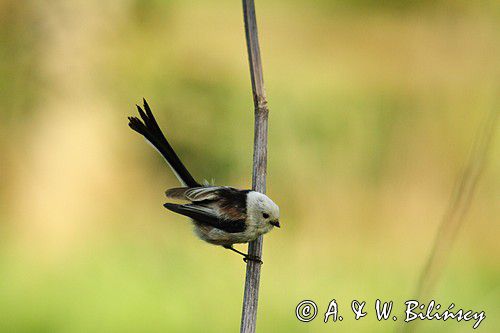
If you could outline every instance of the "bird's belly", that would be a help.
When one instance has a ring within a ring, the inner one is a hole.
[[[237,243],[246,243],[254,240],[260,235],[257,229],[252,227],[247,228],[245,231],[236,233],[229,233],[222,230],[216,228],[195,223],[194,231],[197,236],[201,239],[209,243],[216,245],[231,245]]]

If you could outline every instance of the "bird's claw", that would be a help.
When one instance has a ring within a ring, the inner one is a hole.
[[[249,259],[251,261],[254,261],[261,264],[262,266],[263,262],[259,257],[255,256],[248,255],[244,257],[243,256],[243,261],[246,263],[248,263]]]

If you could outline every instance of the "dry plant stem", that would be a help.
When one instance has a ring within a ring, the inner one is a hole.
[[[268,111],[263,79],[263,75],[257,29],[254,0],[243,0],[243,8],[247,47],[249,60],[254,104],[255,108],[254,143],[253,168],[253,176],[252,189],[262,193],[266,193],[267,153]],[[261,263],[250,259],[247,264],[244,296],[240,332],[249,333],[255,333],[261,268]],[[248,250],[248,254],[255,257],[262,258],[263,237],[261,236],[256,240],[249,243]]]
[[[470,206],[473,195],[479,178],[485,166],[489,148],[495,131],[498,112],[493,110],[482,126],[479,128],[466,165],[463,172],[456,185],[454,190],[453,197],[440,225],[433,247],[425,267],[420,278],[417,294],[421,297],[428,297],[437,282],[438,277],[445,265],[448,254]]]
[[[421,274],[416,294],[416,299],[423,302],[428,299],[437,283],[441,274],[444,269],[454,241],[464,221],[465,216],[470,206],[478,181],[486,163],[491,142],[494,136],[498,117],[498,110],[493,109],[478,130],[465,167],[456,184],[447,210],[437,232],[433,247]],[[415,330],[417,325],[414,324],[401,326],[401,332],[410,332]]]

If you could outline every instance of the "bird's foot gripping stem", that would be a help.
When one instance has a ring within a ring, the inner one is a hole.
[[[258,256],[252,256],[247,254],[243,259],[244,262],[247,263],[248,263],[249,259],[250,261],[254,261],[261,264],[262,266],[263,262]]]

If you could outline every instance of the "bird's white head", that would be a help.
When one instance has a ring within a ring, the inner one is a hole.
[[[270,198],[263,194],[255,191],[250,191],[247,195],[247,213],[249,218],[255,223],[260,226],[264,227],[269,230],[273,227],[280,227],[279,218],[280,213],[279,208]]]

